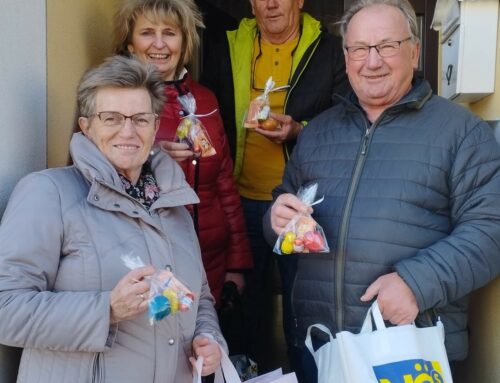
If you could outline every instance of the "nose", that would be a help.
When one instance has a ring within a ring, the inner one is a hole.
[[[155,39],[153,43],[154,47],[160,49],[164,47],[165,46],[165,42],[164,42],[162,33],[160,32],[155,34]]]
[[[136,130],[132,122],[132,121],[131,117],[126,116],[124,121],[123,124],[123,125],[119,131],[121,136],[126,137],[134,136],[136,134]]]
[[[370,67],[370,68],[374,67],[378,67],[382,65],[383,61],[376,48],[374,47],[370,47],[369,50],[368,55],[365,61],[366,61],[366,66]]]
[[[267,8],[274,8],[278,7],[278,0],[267,0]]]

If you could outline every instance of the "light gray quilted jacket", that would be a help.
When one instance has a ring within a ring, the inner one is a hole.
[[[95,146],[81,134],[74,134],[70,147],[75,166],[51,169],[31,174],[21,180],[13,192],[0,227],[0,343],[24,348],[17,382],[28,383],[148,382],[155,383],[191,382],[190,354],[193,335],[201,333],[211,333],[225,348],[225,343],[220,332],[191,219],[184,205],[198,202],[198,198],[185,182],[183,172],[171,158],[160,152],[152,157],[152,168],[161,190],[159,198],[148,211],[125,193],[116,171]],[[109,322],[110,291],[128,271],[119,257],[124,254],[136,255],[159,269],[169,264],[175,273],[196,295],[195,304],[189,312],[171,315],[151,327],[146,313],[112,327]]]

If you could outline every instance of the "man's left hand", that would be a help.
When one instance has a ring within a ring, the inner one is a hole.
[[[384,320],[387,320],[396,325],[408,324],[413,323],[419,312],[415,296],[412,291],[400,276],[395,272],[380,277],[371,284],[360,299],[364,302],[370,301],[377,296],[377,301]]]
[[[259,127],[255,128],[255,131],[264,136],[273,142],[277,144],[281,144],[285,142],[296,138],[299,133],[303,128],[303,126],[301,123],[294,121],[292,117],[288,115],[274,113],[270,113],[269,117],[273,118],[278,121],[279,124],[277,129],[271,131],[263,129]]]

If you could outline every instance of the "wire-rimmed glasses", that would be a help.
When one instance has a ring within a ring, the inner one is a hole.
[[[93,114],[93,116],[97,116],[104,126],[115,128],[118,127],[122,127],[125,123],[126,119],[131,119],[132,125],[136,128],[143,128],[150,127],[158,117],[158,115],[154,113],[147,112],[141,113],[137,113],[129,116],[123,114],[119,112],[111,111],[104,111]]]

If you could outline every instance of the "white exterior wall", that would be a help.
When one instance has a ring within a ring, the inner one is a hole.
[[[46,167],[47,159],[47,130],[46,123],[47,119],[46,40],[46,5],[44,0],[0,0],[1,9],[0,14],[0,175],[0,217],[3,212],[11,191],[19,179],[26,174]]]

